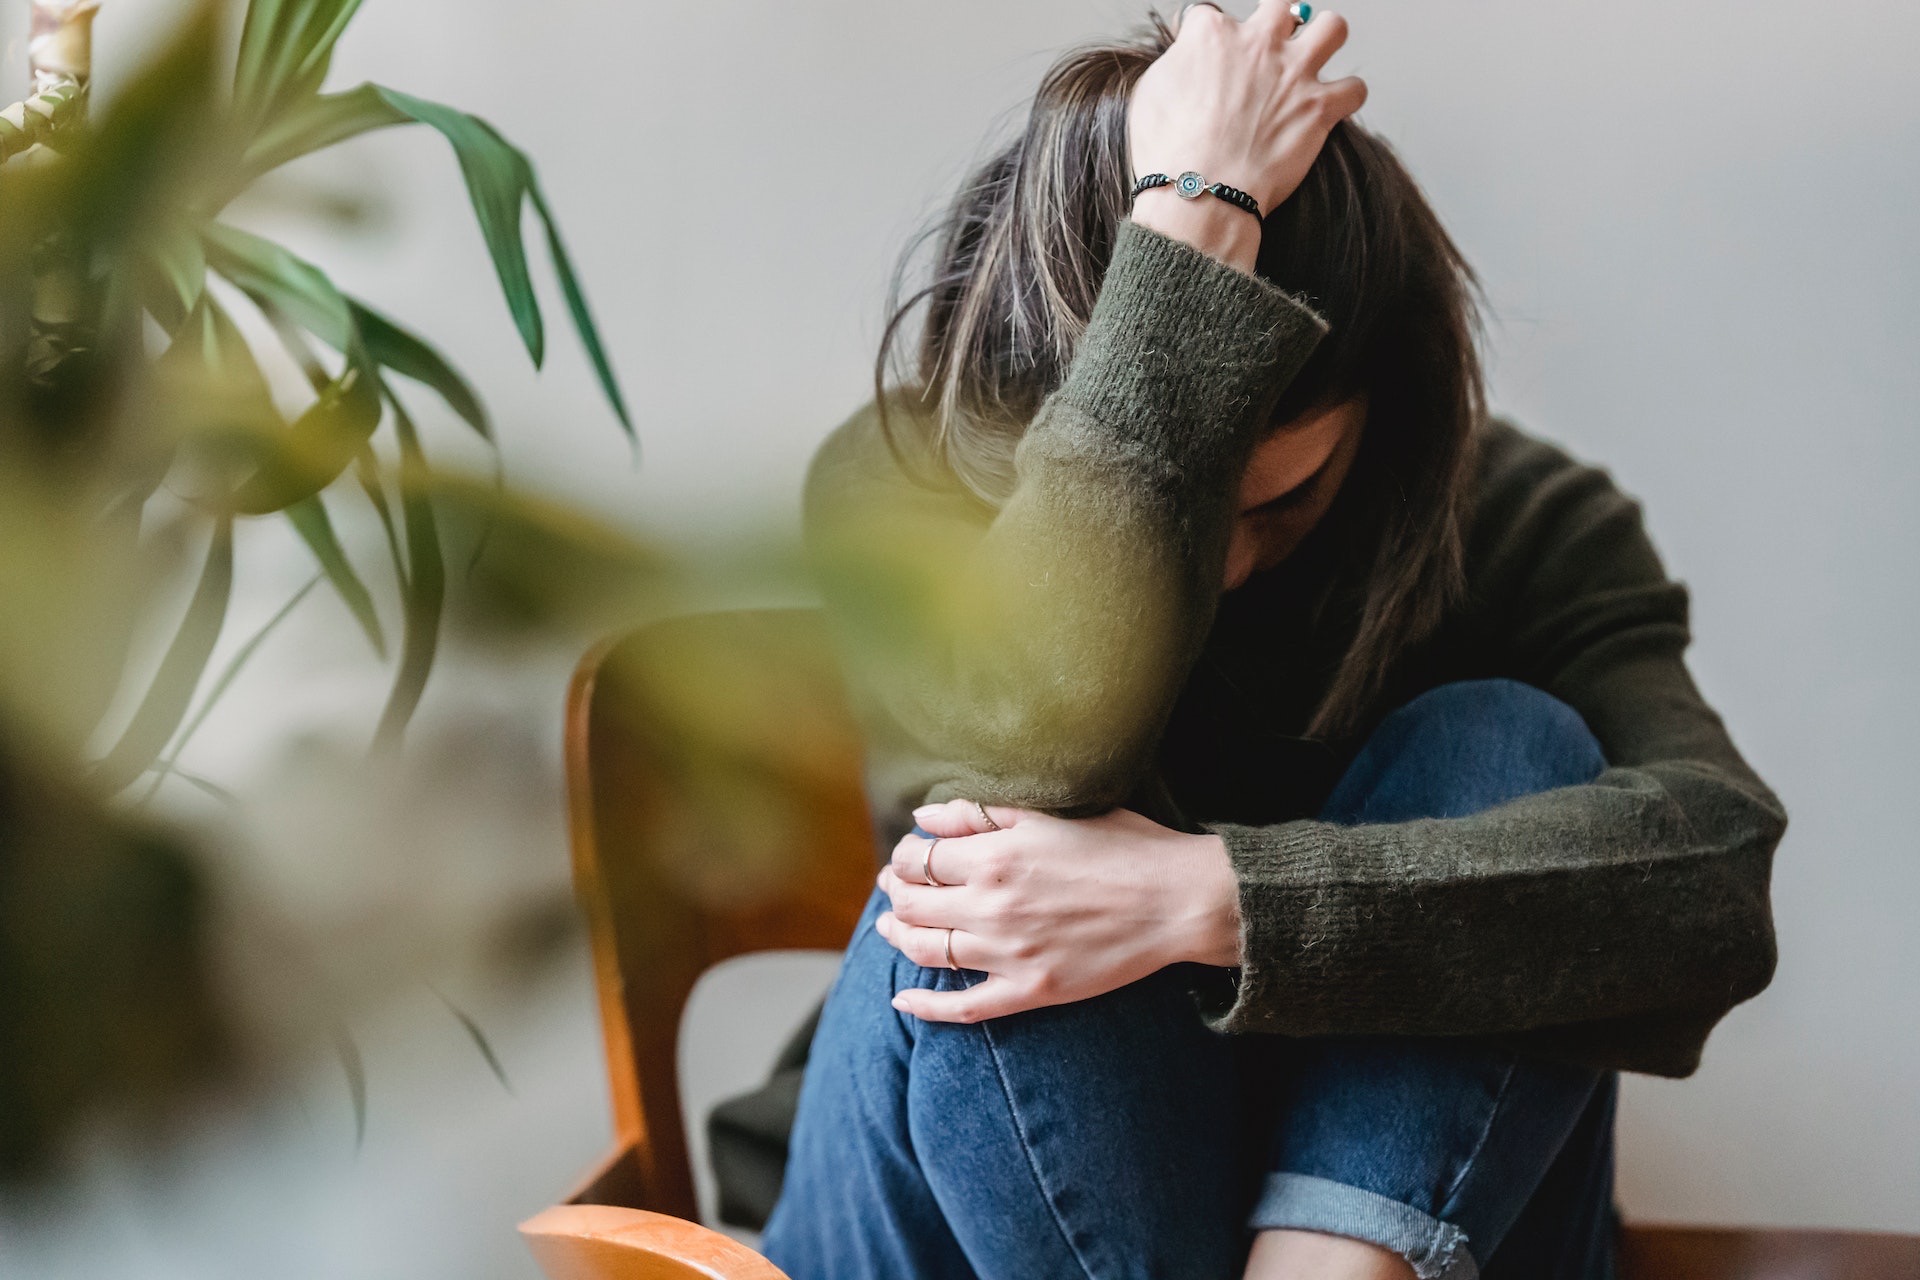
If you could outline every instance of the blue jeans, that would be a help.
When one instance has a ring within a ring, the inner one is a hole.
[[[1613,1073],[1523,1058],[1478,1038],[1224,1036],[1204,1027],[1191,994],[1192,968],[1179,965],[1098,998],[970,1025],[923,1023],[890,1008],[898,989],[970,985],[982,975],[915,966],[871,929],[886,900],[877,892],[859,924],[822,1015],[804,1077],[783,1192],[765,1232],[763,1251],[794,1280],[1013,1280],[1238,1277],[1256,1229],[1303,1228],[1366,1240],[1402,1254],[1422,1279],[1604,1280],[1612,1274]],[[1465,815],[1525,794],[1590,781],[1604,765],[1597,743],[1572,709],[1527,685],[1497,680],[1443,685],[1395,711],[1366,743],[1322,811],[1326,820],[1360,824]]]

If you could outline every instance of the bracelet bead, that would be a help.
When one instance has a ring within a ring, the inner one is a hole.
[[[1143,176],[1134,184],[1129,199],[1135,199],[1145,191],[1164,186],[1173,186],[1177,194],[1186,199],[1195,199],[1204,194],[1210,194],[1263,220],[1264,215],[1257,200],[1250,194],[1222,182],[1209,183],[1196,171],[1188,171],[1176,179],[1164,173],[1151,173]]]

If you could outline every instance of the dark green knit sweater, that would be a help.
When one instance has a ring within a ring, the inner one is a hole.
[[[1334,515],[1285,563],[1223,597],[1219,589],[1239,470],[1279,395],[1327,330],[1300,298],[1134,223],[1124,223],[1090,326],[1063,381],[1021,438],[1012,493],[996,511],[960,493],[913,485],[867,407],[839,428],[818,452],[805,493],[807,538],[869,743],[869,786],[883,843],[908,830],[913,805],[957,795],[1075,815],[1127,803],[1223,836],[1240,883],[1241,964],[1212,1019],[1224,1031],[1309,1035],[1363,1033],[1498,1036],[1540,1055],[1663,1075],[1690,1074],[1717,1019],[1767,984],[1776,961],[1767,884],[1784,811],[1738,754],[1685,670],[1687,593],[1665,575],[1633,504],[1605,476],[1497,419],[1483,432],[1469,541],[1467,594],[1435,636],[1399,661],[1369,722],[1423,690],[1453,680],[1505,675],[1540,687],[1575,707],[1599,740],[1610,766],[1594,783],[1522,799],[1473,817],[1347,828],[1310,820],[1371,726],[1339,743],[1306,739],[1303,729],[1352,633],[1338,607],[1341,523]],[[728,1217],[751,1223],[763,1215],[777,1182],[800,1053],[766,1092],[721,1108],[713,1135]]]

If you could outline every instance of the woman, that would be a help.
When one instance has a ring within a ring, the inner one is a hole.
[[[1359,80],[1320,81],[1346,23],[1263,0],[1244,22],[1204,5],[1138,39],[1070,54],[1046,78],[1024,136],[975,176],[948,220],[916,370],[832,435],[808,476],[807,532],[870,744],[870,789],[892,852],[815,1032],[766,1253],[797,1280],[897,1277],[1604,1277],[1611,1270],[1611,1123],[1617,1070],[1688,1075],[1714,1022],[1767,984],[1775,961],[1767,879],[1785,815],[1737,754],[1685,671],[1686,601],[1609,479],[1483,412],[1467,267],[1390,151],[1347,118],[1365,99]],[[1181,187],[1134,180],[1194,172]]]

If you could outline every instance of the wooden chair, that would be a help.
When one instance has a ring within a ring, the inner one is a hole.
[[[679,1021],[694,983],[710,966],[749,952],[786,949],[841,950],[872,887],[874,848],[860,777],[861,748],[819,615],[809,609],[697,615],[657,624],[595,649],[584,658],[570,689],[566,733],[567,780],[576,890],[588,922],[613,1104],[615,1146],[566,1201],[522,1224],[521,1231],[549,1280],[783,1280],[782,1272],[739,1242],[700,1226],[679,1097],[676,1050]],[[1640,1226],[1624,1233],[1622,1280],[1920,1280],[1920,1239],[1889,1235]]]

